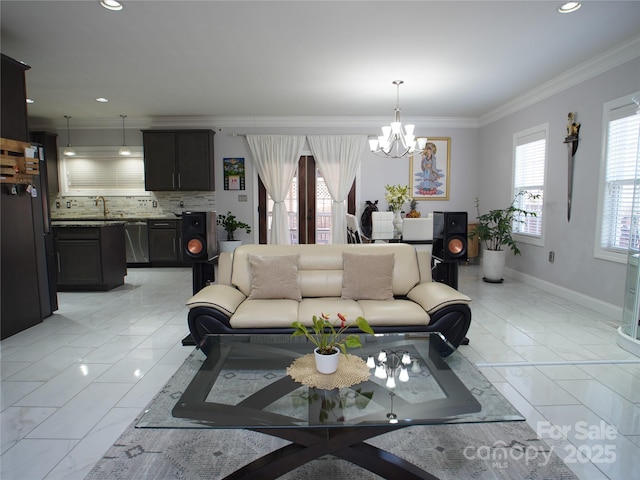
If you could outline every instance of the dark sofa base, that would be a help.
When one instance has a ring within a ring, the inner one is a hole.
[[[431,316],[431,324],[424,326],[406,326],[390,327],[378,326],[374,327],[375,333],[439,332],[444,335],[449,342],[456,348],[462,343],[469,328],[471,320],[471,311],[467,304],[456,304],[441,309]],[[217,310],[209,307],[197,307],[189,310],[188,323],[191,335],[197,347],[201,349],[208,356],[208,352],[203,341],[206,335],[211,334],[285,334],[290,335],[294,330],[290,328],[263,328],[237,329],[230,326],[228,317]]]

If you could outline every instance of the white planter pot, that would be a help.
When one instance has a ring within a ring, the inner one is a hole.
[[[482,279],[488,282],[493,282],[498,283],[503,281],[503,275],[505,266],[506,252],[505,250],[498,251],[490,250],[484,250],[483,255],[482,262],[484,278]]]
[[[337,369],[339,360],[340,350],[334,346],[334,353],[329,355],[323,354],[318,353],[318,348],[314,349],[316,368],[319,372],[325,374],[329,374],[334,373]]]
[[[242,241],[240,240],[236,240],[232,241],[219,241],[219,250],[221,253],[224,252],[233,252],[238,246],[242,245]]]

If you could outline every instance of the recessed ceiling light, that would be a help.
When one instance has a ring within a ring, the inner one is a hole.
[[[107,103],[109,100],[103,97],[99,97],[95,99],[97,100],[95,101],[102,103]]]
[[[27,104],[31,104],[35,103],[33,99],[27,98],[26,101]]]
[[[566,2],[557,8],[558,13],[571,13],[576,11],[581,7],[581,3],[579,2]]]
[[[118,1],[114,0],[101,0],[100,5],[109,10],[115,11],[119,11],[123,9],[123,5]]]

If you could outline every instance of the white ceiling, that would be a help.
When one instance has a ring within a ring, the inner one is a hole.
[[[122,1],[124,9],[118,13],[103,9],[97,0],[67,1],[0,1],[2,53],[32,66],[27,73],[27,94],[36,101],[29,106],[30,125],[40,123],[64,124],[64,115],[72,115],[74,127],[100,121],[118,126],[123,113],[133,120],[163,117],[391,117],[397,96],[392,80],[404,79],[399,95],[404,118],[431,117],[478,119],[589,60],[630,41],[640,56],[640,1],[585,1],[578,12],[563,16],[555,11],[561,1],[239,1]],[[97,96],[110,99],[105,105],[94,101]]]

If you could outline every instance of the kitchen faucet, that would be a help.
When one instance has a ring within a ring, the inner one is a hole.
[[[98,206],[98,201],[101,200],[102,200],[103,204],[103,215],[106,220],[107,216],[108,212],[109,214],[109,210],[107,209],[106,200],[103,196],[98,196],[95,201],[95,205]]]

